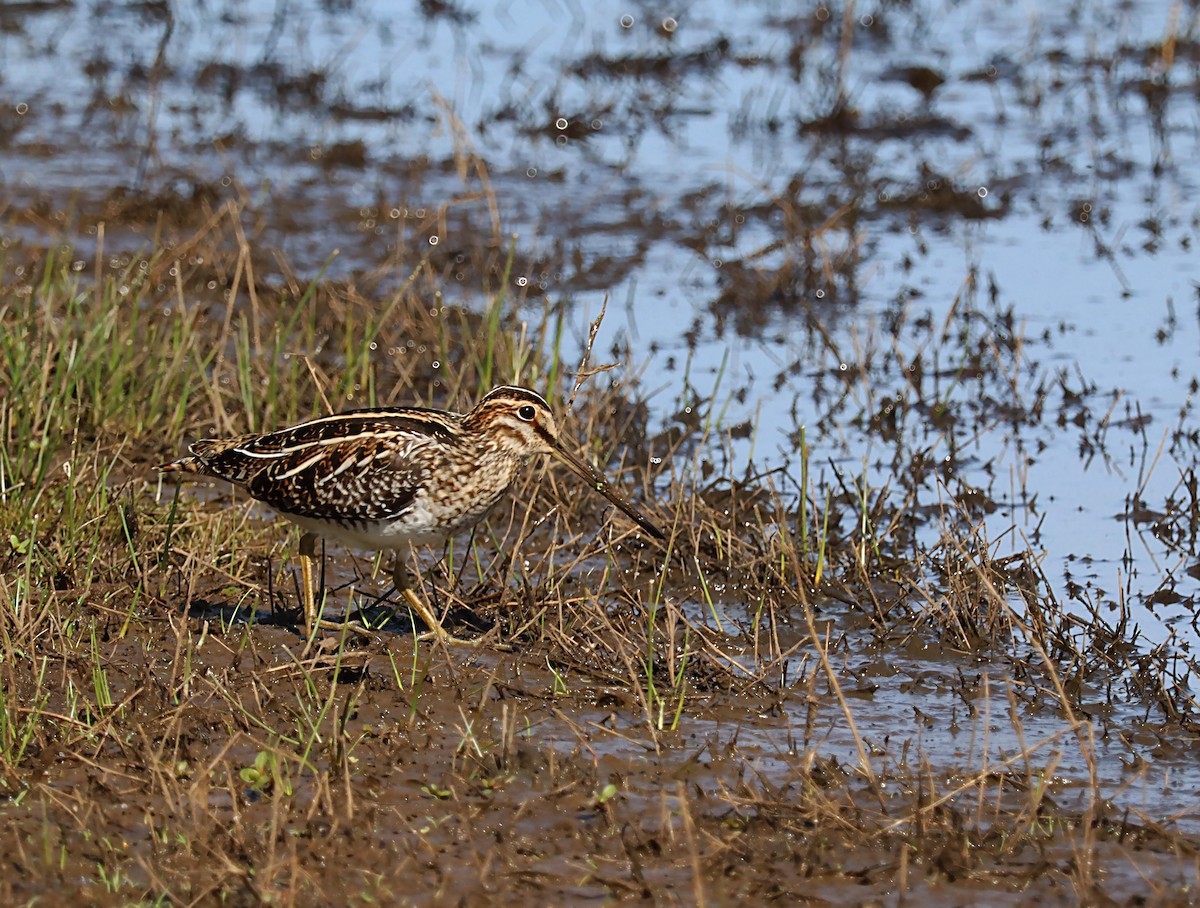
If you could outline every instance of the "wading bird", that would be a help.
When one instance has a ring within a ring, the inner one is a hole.
[[[663,532],[609,485],[601,474],[565,447],[548,403],[541,395],[521,387],[503,386],[491,390],[467,414],[417,407],[365,409],[319,418],[280,431],[221,439],[201,439],[190,446],[190,456],[159,466],[159,471],[220,478],[244,489],[255,499],[267,504],[305,531],[300,543],[304,630],[310,640],[318,622],[312,582],[312,564],[317,536],[366,550],[396,549],[393,579],[398,591],[435,637],[452,641],[425,602],[412,590],[406,567],[412,544],[440,544],[477,524],[500,499],[532,455],[551,454],[652,536],[663,539]]]

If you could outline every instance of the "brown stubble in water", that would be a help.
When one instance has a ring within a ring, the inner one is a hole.
[[[0,587],[8,617],[0,653],[9,729],[3,777],[22,796],[9,805],[3,842],[28,870],[0,881],[0,897],[21,902],[55,884],[93,900],[161,895],[177,901],[269,898],[298,905],[359,899],[472,900],[705,897],[713,903],[770,897],[840,899],[890,891],[902,853],[912,893],[929,893],[935,879],[1022,893],[1049,893],[1046,875],[1029,871],[1029,848],[1060,867],[1086,853],[1097,867],[1128,859],[1131,840],[1168,901],[1186,865],[1173,856],[1189,839],[1054,797],[1038,779],[1093,747],[1078,722],[967,772],[945,773],[889,747],[900,703],[917,703],[919,723],[936,723],[940,695],[957,699],[963,726],[975,715],[1009,715],[1019,729],[1042,713],[1079,716],[1078,667],[1096,663],[1073,639],[1034,566],[993,560],[971,535],[978,498],[965,498],[936,517],[946,526],[941,561],[905,562],[916,505],[887,506],[852,476],[818,487],[810,463],[805,510],[786,494],[802,477],[785,471],[731,482],[714,469],[667,475],[705,444],[701,419],[656,436],[644,410],[612,392],[584,389],[564,430],[591,442],[589,453],[623,452],[604,472],[636,501],[652,496],[669,538],[654,544],[561,469],[531,469],[475,538],[478,554],[431,570],[435,605],[474,608],[512,650],[417,647],[398,621],[367,637],[332,635],[309,657],[285,612],[297,600],[284,543],[269,515],[221,490],[157,501],[139,466],[177,448],[177,440],[143,436],[120,408],[101,426],[87,457],[60,448],[74,490],[94,490],[25,556],[11,552]],[[241,407],[234,326],[194,319],[195,346],[229,351],[174,431],[201,435],[216,417],[238,428],[308,414],[321,398],[343,403],[352,389],[326,354],[284,363],[289,388],[252,414]],[[375,342],[385,349],[418,332],[427,350],[374,373],[377,390],[419,384],[447,328],[461,345],[452,397],[427,403],[475,399],[478,323],[457,311],[434,319],[417,297],[397,303]],[[324,285],[303,329],[327,337],[325,349],[346,350],[338,324],[364,324],[374,304],[350,288]],[[369,564],[338,552],[327,560],[327,586],[375,591]],[[256,288],[262,342],[288,310],[289,292]],[[51,565],[62,575],[25,606],[23,571],[52,580]],[[1072,892],[1104,891],[1108,877],[1080,871]],[[68,494],[65,471],[45,474],[47,501]],[[86,574],[68,554],[73,540],[95,555]],[[1000,584],[1024,597],[1028,617],[1014,614]],[[948,670],[930,673],[931,645]],[[897,701],[910,682],[924,697]]]

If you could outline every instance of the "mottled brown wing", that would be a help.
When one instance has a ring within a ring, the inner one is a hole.
[[[350,520],[377,520],[393,518],[409,507],[430,473],[441,460],[441,451],[456,435],[455,415],[413,409],[358,411],[320,419],[268,435],[244,437],[228,442],[202,440],[192,447],[193,454],[213,474],[244,486],[253,497],[284,513],[305,517]]]

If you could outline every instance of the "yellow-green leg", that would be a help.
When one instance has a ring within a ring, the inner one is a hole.
[[[314,534],[307,532],[301,537],[299,554],[302,578],[302,601],[304,633],[306,640],[311,640],[316,627],[317,611],[313,588],[313,562],[315,555],[315,546],[317,538]]]
[[[302,615],[305,639],[311,641],[317,628],[340,629],[346,628],[356,632],[370,633],[355,622],[345,623],[320,621],[314,593],[313,579],[314,575],[313,566],[317,537],[314,533],[305,532],[301,538],[299,552],[302,580]],[[403,553],[398,552],[393,572],[393,580],[397,590],[415,614],[428,626],[429,631],[418,636],[420,640],[435,639],[445,643],[476,645],[480,641],[455,637],[444,630],[430,608],[412,589]]]
[[[314,591],[313,577],[314,573],[312,565],[315,557],[316,535],[306,532],[300,539],[300,560],[302,579],[302,601],[304,634],[307,641],[312,643],[316,629],[341,631],[348,630],[357,634],[370,636],[370,630],[355,622],[338,622],[321,619]]]
[[[428,605],[412,589],[409,575],[405,565],[406,559],[405,554],[402,550],[397,552],[397,556],[393,571],[393,582],[398,592],[407,603],[412,611],[428,626],[429,631],[418,636],[418,640],[435,639],[441,642],[451,644],[478,645],[479,640],[466,639],[453,636],[444,629]]]

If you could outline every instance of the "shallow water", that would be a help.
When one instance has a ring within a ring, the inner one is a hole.
[[[1200,328],[1196,315],[1197,147],[1195,12],[1154,3],[1077,3],[1040,11],[1023,4],[917,3],[908,8],[858,6],[843,82],[854,118],[820,126],[837,101],[842,14],[814,4],[782,17],[770,3],[695,3],[672,18],[635,5],[534,2],[447,7],[442,15],[396,14],[391,3],[257,3],[179,9],[171,25],[150,7],[64,7],[8,16],[0,47],[6,80],[4,192],[11,205],[97,206],[116,188],[179,192],[244,185],[267,220],[264,242],[277,245],[298,269],[314,271],[337,249],[331,275],[365,269],[496,224],[519,238],[532,286],[571,302],[571,323],[580,337],[606,297],[612,302],[598,347],[619,346],[665,419],[680,406],[711,404],[727,426],[754,420],[752,440],[731,442],[735,474],[749,457],[765,467],[794,461],[796,424],[818,425],[807,436],[817,463],[830,457],[851,470],[878,457],[878,442],[850,424],[864,398],[905,397],[903,376],[872,370],[846,400],[816,380],[860,365],[863,345],[888,346],[895,313],[943,321],[970,272],[996,286],[994,311],[1008,311],[1025,348],[1011,360],[1013,388],[995,390],[1000,404],[1027,408],[1039,378],[1083,393],[1080,428],[1045,421],[1020,435],[1001,419],[945,437],[916,423],[908,431],[935,456],[955,456],[956,479],[1010,500],[987,520],[992,539],[1014,527],[1004,546],[1046,551],[1046,571],[1065,595],[1069,578],[1101,604],[1122,589],[1135,604],[1165,585],[1182,600],[1141,617],[1148,637],[1194,646],[1195,539],[1164,546],[1160,527],[1126,520],[1132,495],[1159,511],[1195,458],[1193,396]],[[497,209],[492,212],[444,165],[458,152],[486,160]],[[755,296],[727,274],[732,264],[770,280],[804,255],[804,271]],[[1154,51],[1171,31],[1180,35],[1170,67]],[[931,201],[948,184],[964,196],[944,210]],[[467,279],[446,298],[471,304],[478,290]],[[440,233],[432,213],[449,201],[452,227]],[[1104,453],[1080,452],[1087,434],[1102,435]],[[922,339],[898,335],[898,352],[916,354]],[[913,67],[926,67],[945,83],[929,89]],[[868,473],[882,486],[889,466]],[[679,393],[684,371],[693,395]]]

